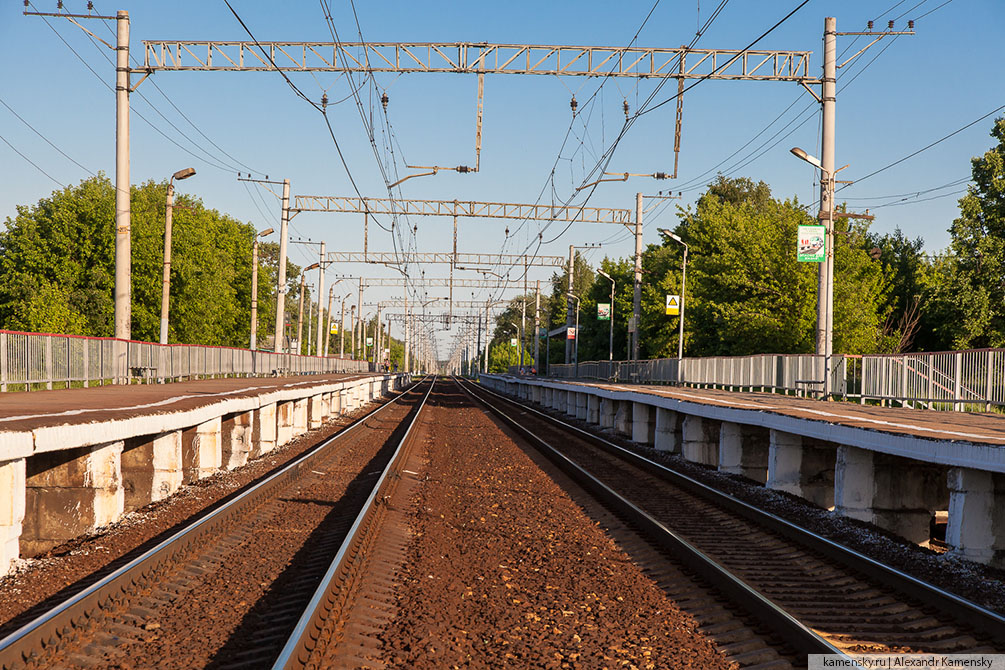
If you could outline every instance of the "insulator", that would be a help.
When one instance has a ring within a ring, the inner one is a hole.
[[[574,95],[573,96],[571,100],[570,105],[573,115],[575,115],[577,111],[578,105],[578,103]]]
[[[874,27],[874,23],[871,19],[867,24],[867,29],[870,31],[872,31]]]
[[[27,9],[30,5],[30,0],[24,0],[24,5]]]
[[[889,30],[893,30],[894,26],[894,21],[892,20],[891,19],[888,23],[888,28]]]
[[[381,103],[384,111],[386,112],[389,100],[389,98],[386,92],[384,92],[381,97]]]
[[[63,8],[63,4],[62,0],[58,0],[57,3],[57,8],[58,10],[62,10]]]
[[[505,229],[505,234],[508,238],[510,232],[508,226]]]
[[[666,173],[662,172],[658,172],[654,174],[654,178],[658,180],[662,180],[667,179],[668,175]]]
[[[461,165],[456,168],[457,173],[468,173],[472,171],[472,170],[473,169],[468,166]]]
[[[626,98],[623,103],[623,108],[626,120],[629,118],[629,104]]]
[[[328,103],[328,98],[326,93],[323,93],[321,100],[321,103],[322,109],[325,109]]]
[[[89,11],[93,11],[94,7],[93,6],[93,1],[91,0],[89,0],[87,4],[87,7]]]
[[[914,20],[909,20],[908,23],[908,29],[910,30],[914,30]]]

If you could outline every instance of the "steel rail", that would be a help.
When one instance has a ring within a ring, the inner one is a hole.
[[[293,481],[309,468],[307,464],[320,452],[359,429],[367,421],[397,403],[410,392],[406,391],[372,412],[355,420],[348,426],[258,483],[239,494],[207,515],[197,520],[93,584],[87,587],[0,640],[0,668],[18,667],[34,652],[54,644],[67,632],[78,626],[80,620],[118,600],[135,584],[157,570],[177,555],[217,532],[229,520],[259,500],[267,497],[275,490]]]
[[[495,396],[496,399],[519,407],[522,412],[532,413],[542,418],[552,419],[542,413],[480,386],[477,394],[468,387],[473,385],[461,382],[460,387],[473,399],[497,416],[537,448],[562,471],[607,506],[627,518],[657,544],[731,600],[778,634],[800,654],[846,654],[720,565],[713,559],[649,514],[616,492],[497,406],[483,398],[482,394]],[[563,427],[568,425],[561,422],[553,421]]]
[[[385,497],[395,475],[407,455],[409,440],[435,384],[435,376],[417,409],[412,415],[412,420],[350,529],[325,575],[272,667],[275,670],[307,667],[321,632],[337,598],[337,592],[341,586],[339,578],[347,574],[349,562],[358,558],[357,548],[365,540],[361,531],[368,528],[370,520]]]
[[[783,537],[901,593],[910,598],[938,608],[940,612],[997,640],[1005,639],[1005,617],[979,605],[855,551],[773,514],[765,511],[685,475],[646,458],[594,434],[488,389],[478,389],[496,396],[549,423],[569,432],[694,495],[704,499]]]

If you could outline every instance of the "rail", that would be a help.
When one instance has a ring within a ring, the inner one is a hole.
[[[0,330],[0,392],[83,386],[94,384],[129,383],[136,380],[163,381],[224,376],[264,376],[361,372],[370,370],[370,362],[332,357],[307,356],[216,346],[154,343],[106,338]]]
[[[962,351],[859,356],[845,355],[834,357],[831,382],[832,395],[847,399],[937,410],[972,411],[991,411],[1005,409],[1005,349],[982,349]],[[561,378],[595,379],[625,383],[671,384],[701,388],[715,388],[819,396],[822,389],[822,380],[818,379],[819,357],[811,354],[798,355],[764,354],[748,356],[642,360],[636,361],[592,361],[576,364],[552,364],[549,369],[549,376]]]

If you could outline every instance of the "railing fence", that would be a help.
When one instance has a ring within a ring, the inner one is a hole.
[[[1005,408],[1005,348],[964,351],[886,355],[834,356],[831,380],[832,395],[865,403],[871,401],[932,409],[964,411],[968,410],[989,411],[993,408]],[[821,395],[822,383],[819,378],[820,357],[812,354],[800,355],[765,354],[749,356],[643,360],[637,361],[592,361],[576,364],[552,364],[548,374],[553,377],[595,379],[628,383],[674,384],[702,388],[721,388],[731,390],[753,390],[816,396]]]
[[[0,331],[0,391],[52,388],[56,385],[69,386],[114,383],[127,383],[133,380],[176,380],[203,377],[230,376],[257,376],[283,374],[311,374],[357,372],[370,370],[370,364],[366,361],[328,357],[308,356],[212,346],[153,343],[77,336]]]

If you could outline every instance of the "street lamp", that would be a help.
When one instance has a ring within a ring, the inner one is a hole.
[[[578,344],[580,339],[579,322],[580,302],[580,298],[570,292],[566,292],[567,297],[576,301],[575,320],[575,336],[574,351],[573,355],[575,364],[575,377],[578,378]]]
[[[848,164],[831,172],[825,168],[821,160],[809,154],[798,146],[789,150],[794,155],[821,171],[821,209],[818,214],[818,218],[825,227],[825,259],[818,272],[817,331],[815,352],[818,357],[822,357],[823,367],[823,398],[829,398],[832,390],[831,379],[833,340],[833,293],[834,271],[834,247],[833,234],[835,179],[836,173],[848,167]]]
[[[297,340],[297,352],[299,355],[302,351],[302,338],[303,316],[303,305],[305,290],[305,285],[306,281],[305,276],[308,271],[319,267],[319,263],[315,263],[302,269],[301,275],[298,317]],[[307,355],[310,351],[308,343]]]
[[[658,232],[681,244],[684,248],[682,272],[682,278],[680,302],[679,313],[679,333],[678,356],[678,374],[680,374],[680,362],[683,357],[684,308],[686,281],[686,268],[689,246],[679,236],[666,229],[658,228]]]
[[[613,278],[602,270],[598,269],[598,274],[608,279],[611,283],[611,301],[609,325],[609,361],[613,361],[613,328],[614,322],[613,315],[614,311],[615,287],[616,284]]]
[[[520,327],[515,324],[511,324],[511,325],[515,330],[518,342],[522,349],[522,342],[520,336]]]
[[[168,336],[168,325],[171,253],[171,242],[174,190],[173,181],[186,179],[196,174],[195,169],[190,167],[175,172],[170,178],[166,196],[166,206],[162,294],[160,336],[159,340],[160,344],[166,344]]]
[[[251,308],[251,320],[250,349],[253,351],[257,349],[257,328],[258,324],[257,313],[258,300],[257,296],[258,288],[258,262],[259,238],[267,236],[274,232],[274,229],[270,227],[256,235],[253,242]]]

